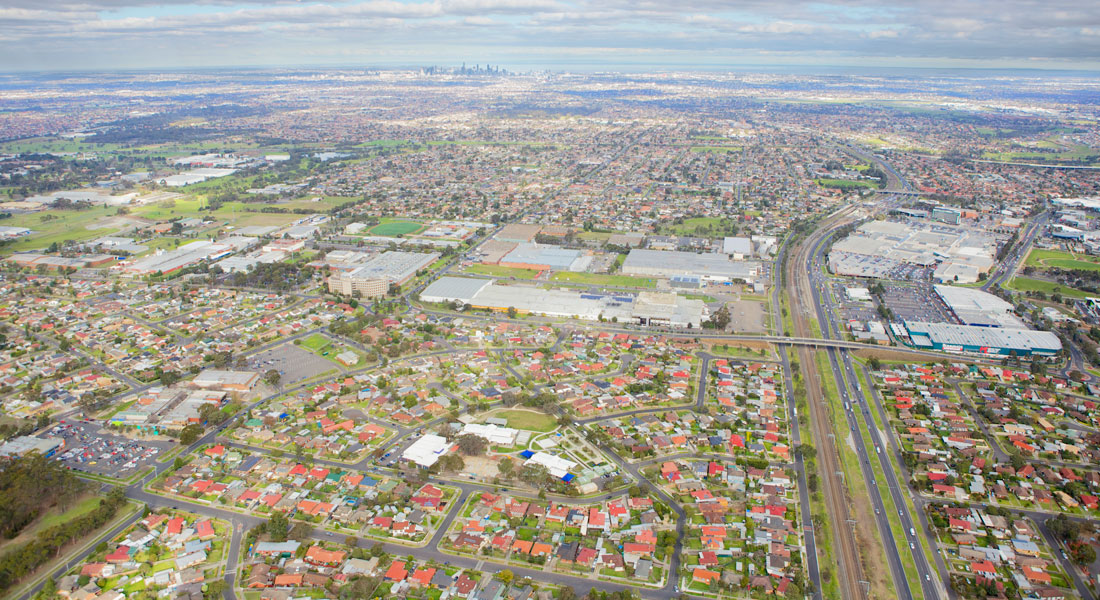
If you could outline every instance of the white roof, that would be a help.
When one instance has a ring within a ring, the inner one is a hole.
[[[536,453],[529,459],[524,464],[539,464],[547,468],[551,475],[558,478],[564,477],[569,470],[578,465],[574,462],[542,451]]]
[[[487,440],[490,444],[503,445],[513,445],[519,432],[516,429],[489,424],[475,424],[471,423],[464,426],[460,433],[463,434],[472,434]]]
[[[423,467],[430,467],[435,464],[438,460],[450,450],[451,444],[444,437],[432,434],[426,434],[411,445],[402,453],[402,458],[409,460]]]

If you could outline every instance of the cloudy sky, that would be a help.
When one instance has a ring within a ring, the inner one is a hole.
[[[808,2],[793,0],[381,0],[269,1],[233,0],[166,3],[155,0],[1,0],[0,5],[0,70],[45,70],[269,65],[353,65],[378,66],[492,64],[514,69],[541,68],[587,69],[614,68],[715,68],[758,65],[818,65],[1100,69],[1100,3],[1093,0],[824,0]]]

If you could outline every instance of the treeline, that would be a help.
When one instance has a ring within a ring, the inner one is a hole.
[[[307,282],[312,278],[313,270],[296,263],[262,263],[254,265],[248,272],[236,271],[227,276],[227,282],[237,287],[259,287],[276,290],[286,291],[297,287]]]
[[[84,490],[84,483],[59,463],[48,459],[38,453],[33,453],[25,457],[0,459],[0,533],[6,540],[16,537],[20,531],[53,505],[58,504],[63,508]]]
[[[62,548],[68,544],[85,536],[111,521],[126,501],[122,489],[115,486],[100,502],[99,506],[91,512],[40,532],[34,540],[0,557],[0,592],[5,591],[21,579],[45,563],[59,555]]]

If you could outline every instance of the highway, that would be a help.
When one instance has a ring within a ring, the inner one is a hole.
[[[879,481],[875,475],[871,461],[878,461],[904,533],[901,543],[908,543],[912,552],[924,598],[948,598],[945,568],[941,564],[936,571],[927,563],[922,547],[935,542],[918,534],[905,495],[909,491],[898,482],[891,460],[881,454],[884,444],[881,433],[875,426],[865,394],[860,388],[847,346],[831,346],[825,351],[844,406],[844,413],[874,513],[873,517],[885,552],[885,558],[899,598],[913,599],[894,534],[891,528]],[[842,210],[835,214],[831,223],[824,224],[803,244],[803,252],[793,264],[799,275],[795,284],[802,289],[792,295],[792,312],[804,317],[810,306],[825,339],[839,334],[826,289],[826,279],[821,275],[824,255],[832,232],[856,220],[853,214]],[[889,164],[875,157],[856,151],[860,157],[878,163],[887,174],[888,182],[879,206],[888,208],[897,202],[898,195],[890,190],[912,189]],[[815,441],[820,445],[823,439],[832,440],[831,433],[815,427]],[[803,351],[803,362],[807,371],[815,369],[811,353]],[[815,410],[815,422],[819,417],[827,425],[829,417],[821,410]],[[865,433],[876,451],[870,456],[864,442]],[[808,390],[818,387],[816,398],[823,398],[820,387],[810,385],[811,377],[807,377]],[[804,338],[807,332],[795,318],[797,333]],[[862,411],[864,425],[860,428],[856,410]],[[834,449],[834,444],[826,444],[828,452]],[[815,396],[811,394],[811,410]],[[834,515],[834,526],[839,519]],[[817,456],[823,456],[821,447]]]

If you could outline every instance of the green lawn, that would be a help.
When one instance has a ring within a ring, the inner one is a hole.
[[[17,537],[10,540],[4,540],[0,545],[0,549],[18,546],[34,538],[38,533],[58,524],[68,521],[93,511],[99,506],[100,496],[96,495],[88,495],[65,511],[61,511],[56,506],[50,509],[40,518],[22,531]]]
[[[1049,259],[1044,261],[1044,265],[1048,267],[1068,270],[1075,269],[1079,269],[1093,271],[1100,271],[1100,263],[1090,261],[1071,259]]]
[[[1058,293],[1065,297],[1080,298],[1092,297],[1094,294],[1059,284],[1046,281],[1022,277],[1015,277],[1005,287],[1014,290],[1023,292],[1038,291],[1049,294]]]
[[[548,432],[554,430],[558,426],[555,418],[546,414],[528,411],[518,410],[499,410],[491,412],[488,416],[499,418],[505,418],[508,422],[508,426],[513,428],[541,432]]]
[[[372,235],[391,237],[410,234],[420,231],[425,227],[423,224],[410,221],[390,221],[388,222],[383,222],[371,228],[368,232]]]
[[[818,178],[813,181],[823,187],[840,189],[844,190],[864,188],[879,188],[878,184],[874,182],[865,180],[847,180],[827,178]]]
[[[1051,250],[1036,248],[1032,248],[1029,253],[1025,261],[1025,266],[1041,267],[1043,262],[1048,259],[1073,259],[1074,255],[1068,252],[1056,250]]]
[[[540,272],[532,269],[526,269],[507,267],[503,267],[496,265],[473,264],[465,268],[463,272],[504,278],[509,277],[513,277],[517,279],[534,279]]]
[[[18,214],[2,221],[5,226],[26,227],[33,230],[32,234],[21,238],[9,245],[2,247],[5,254],[13,251],[46,248],[55,241],[59,243],[65,240],[76,240],[81,241],[109,235],[118,230],[117,228],[87,229],[87,225],[93,225],[103,217],[114,215],[118,209],[96,206],[82,210],[51,210],[34,213]]]
[[[605,286],[653,288],[657,285],[655,279],[625,275],[564,272],[563,272],[559,272],[552,275],[551,280],[561,282],[587,284]]]
[[[316,353],[320,352],[328,346],[331,345],[331,341],[327,338],[319,334],[314,334],[302,340],[301,347],[302,347]]]
[[[743,148],[740,146],[692,146],[690,149],[691,152],[700,153],[713,153],[720,154],[725,153],[740,152]]]

